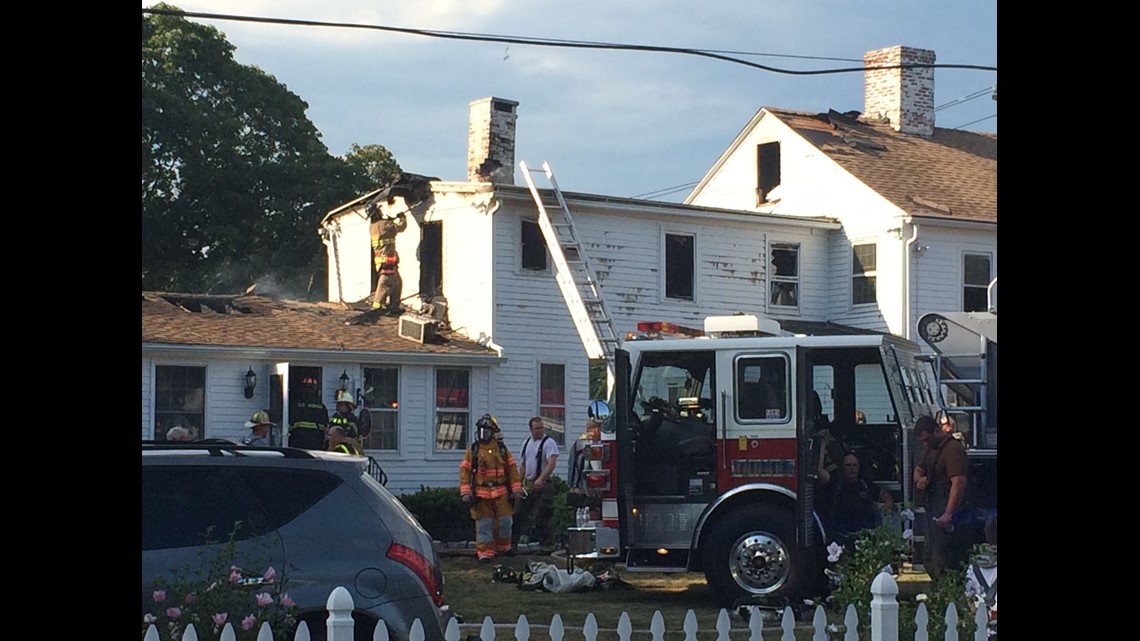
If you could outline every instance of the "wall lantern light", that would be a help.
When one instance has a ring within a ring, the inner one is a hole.
[[[257,380],[256,374],[254,372],[251,367],[250,367],[244,377],[244,395],[246,399],[252,399]]]
[[[339,387],[340,391],[347,391],[349,387],[350,379],[348,375],[346,369],[339,378]]]

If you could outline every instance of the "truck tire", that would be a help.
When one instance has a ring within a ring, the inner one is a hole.
[[[769,504],[753,504],[735,509],[718,522],[709,536],[703,559],[703,566],[708,584],[726,605],[731,606],[743,599],[761,596],[783,597],[793,602],[805,594],[817,564],[812,550],[796,550],[795,545],[795,522],[792,512]]]

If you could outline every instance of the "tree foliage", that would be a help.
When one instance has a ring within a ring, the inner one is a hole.
[[[376,187],[381,187],[388,184],[400,176],[402,171],[400,166],[389,150],[379,144],[370,144],[362,146],[354,143],[343,159],[357,171],[362,174]]]
[[[306,115],[307,103],[259,68],[236,63],[233,47],[217,29],[189,21],[177,15],[143,13],[142,28],[142,288],[194,292],[237,292],[257,283],[260,291],[298,298],[322,298],[325,280],[325,254],[317,228],[324,213],[375,185],[358,167],[329,153],[317,129]],[[151,9],[179,12],[176,7],[160,3]]]

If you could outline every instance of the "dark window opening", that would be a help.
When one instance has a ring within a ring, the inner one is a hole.
[[[852,302],[856,305],[876,302],[876,267],[877,263],[876,244],[865,244],[853,246],[853,261]]]
[[[523,269],[541,271],[545,271],[547,267],[547,254],[545,241],[537,222],[529,220],[521,220],[521,265]]]
[[[769,193],[776,187],[780,185],[781,180],[780,173],[780,142],[775,142],[759,144],[757,148],[758,158],[758,180],[757,184],[758,204],[767,202]]]
[[[969,312],[982,311],[987,311],[988,301],[987,297],[988,287],[991,281],[990,260],[989,256],[977,254],[965,254],[963,265],[963,311]]]
[[[798,307],[798,256],[799,246],[794,244],[773,244],[771,250],[771,263],[773,267],[771,278],[771,293],[770,304],[774,306]]]
[[[421,225],[421,238],[419,248],[420,277],[419,286],[420,298],[425,301],[442,292],[442,222],[428,222]]]
[[[665,243],[665,294],[666,298],[693,300],[694,284],[694,236],[666,234]]]

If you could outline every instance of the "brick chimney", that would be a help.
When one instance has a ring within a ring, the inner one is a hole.
[[[488,182],[515,185],[514,176],[517,107],[519,102],[491,97],[470,102],[469,131],[467,166],[467,180],[471,182]]]
[[[932,135],[935,124],[934,107],[934,68],[917,68],[899,69],[865,70],[864,107],[863,118],[872,121],[886,119],[896,131],[928,137]],[[906,64],[935,64],[935,51],[900,46],[895,46],[864,53],[864,67]]]

